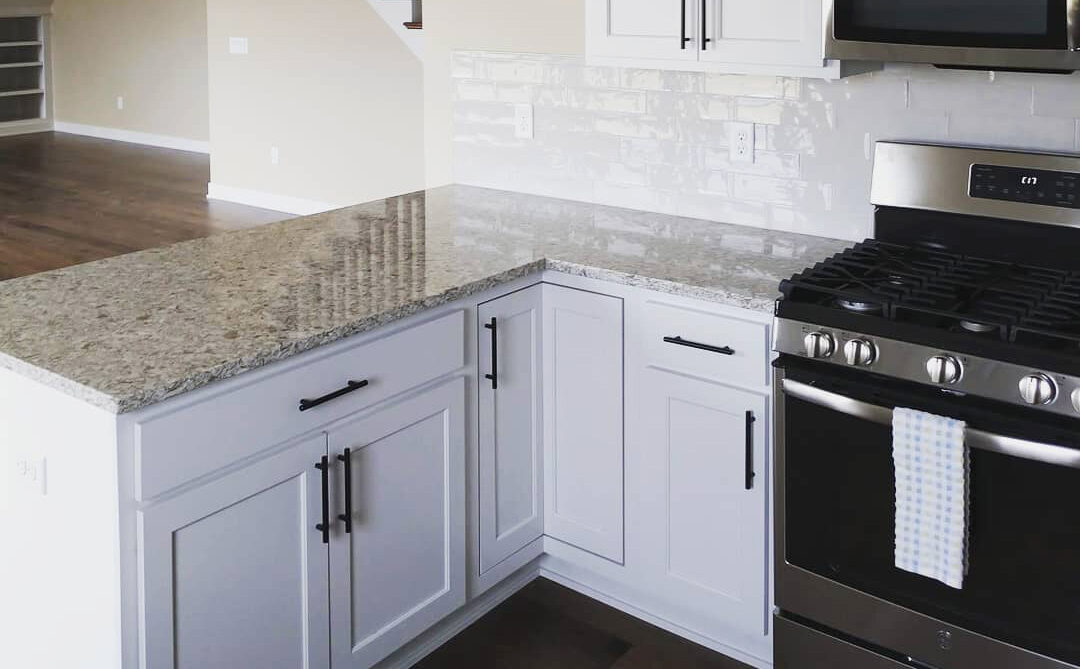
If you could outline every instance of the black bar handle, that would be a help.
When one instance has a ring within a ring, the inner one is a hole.
[[[686,44],[692,40],[687,35],[687,0],[681,0],[681,22],[680,45],[680,49],[684,50],[687,48]]]
[[[664,337],[663,342],[668,343],[730,356],[735,355],[736,351],[728,346],[720,347],[684,339],[679,335],[674,337]]]
[[[746,411],[745,418],[746,424],[745,483],[745,487],[748,491],[753,489],[755,475],[753,462],[754,456],[754,425],[756,421],[753,411]]]
[[[321,488],[322,492],[321,501],[321,505],[322,523],[315,524],[316,529],[322,533],[322,542],[328,545],[330,537],[329,487],[329,460],[327,456],[322,456],[320,462],[316,463],[315,468],[321,471]]]
[[[490,330],[491,334],[491,373],[485,374],[485,378],[490,380],[492,385],[492,390],[498,390],[498,355],[497,332],[497,319],[492,317],[489,323],[485,324],[484,328]]]
[[[347,448],[342,452],[344,453],[337,456],[338,460],[344,463],[344,482],[345,512],[338,515],[338,519],[343,521],[346,534],[351,534],[353,513],[352,506],[352,488],[351,457],[352,453],[351,449]]]
[[[301,399],[299,403],[299,411],[304,412],[370,385],[367,379],[359,381],[348,381],[346,387],[320,397],[312,399]]]
[[[707,23],[706,19],[707,15],[707,4],[709,0],[701,0],[701,14],[700,18],[701,28],[701,51],[707,51],[707,44],[712,41],[707,35]]]

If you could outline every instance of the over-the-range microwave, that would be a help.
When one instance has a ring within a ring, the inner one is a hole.
[[[826,0],[826,57],[830,59],[920,63],[981,69],[1067,71],[1080,70],[1080,0]]]

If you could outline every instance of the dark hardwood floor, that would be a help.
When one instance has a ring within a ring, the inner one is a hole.
[[[706,649],[545,579],[537,579],[416,665],[415,669],[619,669],[750,669],[746,665]]]
[[[209,173],[209,157],[204,155],[57,133],[44,133],[0,138],[0,280],[205,236],[220,231],[250,227],[292,217],[288,214],[228,203],[208,201],[205,196]]]

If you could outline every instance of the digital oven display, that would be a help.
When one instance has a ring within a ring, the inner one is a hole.
[[[1080,209],[1080,174],[1065,172],[1060,172],[976,164],[971,167],[969,195],[974,198],[1036,204],[1048,206]]]

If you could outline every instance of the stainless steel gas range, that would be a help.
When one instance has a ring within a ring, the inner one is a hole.
[[[912,667],[924,669],[1059,669],[1080,665],[1080,157],[1045,155],[882,142],[877,146],[874,178],[875,236],[783,282],[775,326],[776,374],[776,587],[775,666],[779,669],[867,669]],[[966,421],[970,465],[966,576],[961,590],[894,567],[895,492],[891,420],[898,406]]]

